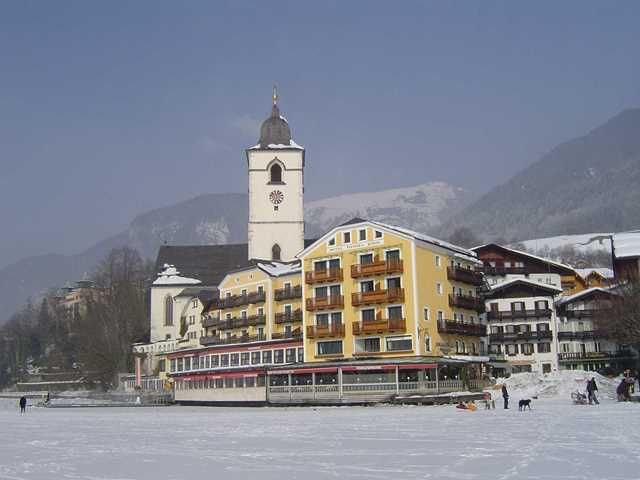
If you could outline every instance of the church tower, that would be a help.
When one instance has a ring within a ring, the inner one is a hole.
[[[273,103],[270,117],[261,124],[259,144],[246,150],[249,178],[248,254],[250,259],[259,259],[283,261],[294,261],[294,256],[304,248],[303,173],[305,161],[305,149],[293,142],[287,120],[281,115],[277,103],[277,93],[274,87]]]

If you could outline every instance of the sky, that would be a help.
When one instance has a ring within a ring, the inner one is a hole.
[[[343,193],[401,187],[441,180],[479,194],[502,182],[559,143],[585,133],[624,109],[640,106],[640,63],[638,59],[640,2],[565,1],[511,2],[240,1],[112,1],[108,2],[4,0],[0,6],[0,267],[25,256],[52,252],[73,254],[125,228],[135,215],[205,193],[244,192],[248,185],[244,149],[257,143],[259,125],[270,111],[272,85],[278,84],[281,112],[288,118],[295,141],[307,148],[306,199],[316,199]]]

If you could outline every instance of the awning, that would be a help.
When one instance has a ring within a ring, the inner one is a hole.
[[[271,375],[292,374],[298,374],[321,373],[337,373],[337,367],[309,367],[307,368],[271,371],[267,372]]]
[[[399,370],[405,370],[424,369],[433,369],[437,368],[437,364],[433,363],[429,364],[409,364],[399,365]]]

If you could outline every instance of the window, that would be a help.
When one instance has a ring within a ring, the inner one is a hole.
[[[438,267],[442,266],[441,265],[441,257],[438,255],[436,255],[435,258],[435,265]]]
[[[409,336],[401,336],[399,337],[386,337],[386,351],[404,351],[412,349],[412,338]]]
[[[274,244],[272,248],[272,260],[276,260],[277,261],[281,260],[281,249],[279,245],[278,244]]]
[[[240,361],[241,365],[249,365],[250,363],[250,353],[248,352],[242,352],[241,355]]]
[[[164,307],[165,326],[173,326],[173,298],[169,295],[165,296]]]
[[[538,353],[550,353],[551,351],[551,344],[549,343],[538,343],[537,346]]]
[[[199,299],[194,299],[192,303],[193,308],[198,308],[199,301],[197,300]]]
[[[303,363],[304,361],[304,348],[301,347],[297,349],[297,360],[299,363]]]
[[[388,278],[386,281],[387,289],[390,290],[397,290],[401,288],[401,281],[400,277],[395,277],[393,278]]]
[[[425,350],[426,352],[430,352],[432,347],[431,346],[431,339],[429,336],[425,336]]]
[[[212,355],[211,358],[211,367],[217,367],[219,364],[219,356],[217,355]]]
[[[251,352],[251,365],[260,364],[261,360],[261,352],[257,351],[253,351],[255,352]]]
[[[373,254],[371,253],[367,253],[369,254],[361,254],[360,257],[360,264],[365,265],[373,263]]]
[[[508,355],[512,356],[517,355],[518,351],[518,347],[517,344],[509,344],[504,346],[507,354]]]
[[[270,183],[282,183],[282,168],[276,162],[270,169]]]
[[[367,309],[361,311],[361,317],[363,322],[374,321],[375,321],[375,309]]]
[[[243,380],[245,380],[245,387],[248,388],[254,388],[255,386],[255,377],[247,377]]]
[[[335,355],[342,354],[343,350],[342,341],[330,341],[326,342],[318,342],[317,347],[318,355]]]
[[[378,231],[376,230],[374,235],[376,239],[379,239],[383,237],[383,233],[380,231]]]
[[[343,235],[343,243],[347,244],[351,243],[351,233],[349,232],[344,232]]]
[[[330,246],[334,246],[336,242],[335,239],[335,237],[331,238],[328,242],[329,247]]]
[[[262,354],[262,363],[265,364],[271,364],[272,362],[272,351],[270,350],[266,351],[263,351]]]
[[[534,348],[533,344],[526,343],[521,345],[521,350],[522,354],[529,355],[533,354],[534,352]]]
[[[286,363],[295,363],[296,359],[296,348],[290,348],[286,349]]]
[[[329,319],[329,314],[324,313],[322,314],[316,314],[316,326],[321,327],[328,327]]]
[[[437,320],[439,321],[443,321],[444,319],[444,312],[442,311],[437,311]]]
[[[536,325],[538,333],[539,332],[548,332],[550,328],[548,323],[540,323]]]
[[[215,388],[223,388],[224,386],[224,380],[221,378],[217,378],[219,379],[215,379]]]
[[[360,338],[355,340],[355,353],[364,353],[371,352],[373,353],[381,351],[380,338],[366,338],[362,339]]]
[[[230,366],[229,365],[229,354],[222,354],[220,359],[220,363],[222,367]]]
[[[361,229],[363,230],[359,230],[359,241],[366,241],[366,229]]]
[[[360,282],[360,291],[363,292],[370,292],[374,290],[374,282],[371,280],[367,281]]]
[[[425,321],[429,321],[430,319],[430,314],[429,309],[428,307],[424,307],[423,312],[423,316]]]
[[[441,283],[436,283],[436,291],[438,295],[442,295],[443,293],[443,288]]]
[[[538,310],[547,310],[548,308],[548,301],[544,300],[539,300],[535,302],[535,309]]]
[[[280,363],[284,363],[284,353],[283,349],[277,349],[279,350],[274,350],[274,363],[278,364]]]
[[[392,306],[387,308],[388,319],[393,320],[399,320],[403,318],[402,311],[402,306]]]
[[[230,355],[230,366],[238,366],[239,364],[239,354],[237,353],[233,353],[231,354]]]
[[[264,293],[264,286],[260,285],[259,285],[257,289],[258,294],[261,295]]]
[[[224,387],[227,388],[234,388],[234,379],[228,377],[224,379]]]
[[[389,250],[385,252],[385,259],[388,261],[392,262],[396,262],[400,260],[400,250],[396,249],[392,250]]]
[[[511,310],[514,311],[520,311],[525,310],[525,306],[524,302],[512,302],[511,305]]]

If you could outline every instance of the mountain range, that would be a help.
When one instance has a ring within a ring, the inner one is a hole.
[[[366,193],[349,194],[306,203],[305,208],[306,238],[314,238],[332,227],[356,216],[393,224],[447,238],[460,227],[468,227],[480,241],[514,242],[549,236],[605,231],[621,231],[640,227],[640,108],[624,111],[582,137],[561,144],[503,184],[493,188],[475,202],[463,189],[439,181],[413,187]],[[248,210],[247,194],[204,194],[175,205],[151,211],[135,217],[126,230],[95,245],[76,255],[66,256],[54,254],[27,258],[0,269],[0,323],[7,318],[29,297],[88,275],[109,250],[126,245],[137,249],[143,257],[153,259],[161,244],[192,245],[246,242]]]
[[[126,246],[137,249],[144,258],[154,259],[160,245],[203,245],[247,242],[248,198],[246,194],[228,193],[224,194],[205,194],[171,206],[150,211],[135,217],[125,231],[106,239],[78,254],[69,256],[52,254],[27,258],[0,269],[0,324],[30,297],[37,297],[48,289],[81,279],[89,275],[97,264],[111,249]],[[437,227],[451,211],[458,211],[469,203],[470,197],[465,190],[441,182],[433,182],[417,186],[376,192],[351,194],[305,203],[306,238],[314,238],[332,227],[354,217],[362,217],[406,226],[421,231],[429,231]]]

